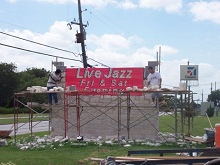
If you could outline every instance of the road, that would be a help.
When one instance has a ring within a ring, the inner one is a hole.
[[[32,122],[32,132],[39,132],[48,131],[49,129],[49,121],[42,121],[40,122]],[[29,128],[29,123],[19,123],[18,126],[18,130],[16,134],[17,135],[25,134],[30,133],[31,133],[31,130]],[[0,125],[0,130],[13,130],[9,136],[13,136],[14,134],[14,124],[9,124],[5,125]],[[162,115],[168,114],[166,113],[160,113],[160,117]],[[0,118],[0,120],[3,119],[5,118]]]
[[[39,132],[48,131],[49,129],[49,121],[42,121],[40,122],[32,122],[32,132]],[[31,130],[29,128],[29,123],[19,123],[18,126],[18,130],[16,134],[17,135],[25,134],[30,133],[31,133]],[[6,125],[0,125],[0,130],[13,130],[10,135],[11,136],[15,135],[14,134],[14,124],[8,124]],[[162,115],[166,115],[169,113],[160,113],[160,117]],[[4,118],[0,118],[0,120],[2,119],[6,119]]]
[[[40,122],[32,122],[32,132],[39,132],[48,131],[49,129],[49,121],[42,121]],[[29,128],[29,123],[19,123],[18,126],[18,130],[16,134],[17,135],[31,133],[31,130]],[[13,130],[9,136],[13,136],[14,134],[14,124],[9,124],[5,125],[0,125],[0,130]]]

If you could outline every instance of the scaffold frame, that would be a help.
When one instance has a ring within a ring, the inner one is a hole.
[[[58,92],[63,94],[63,102],[60,106],[61,111],[63,108],[63,116],[59,116],[64,122],[64,129],[63,127],[65,137],[67,136],[67,132],[70,127],[76,127],[77,131],[78,131],[78,135],[81,135],[80,129],[87,123],[82,124],[83,119],[81,117],[81,112],[86,108],[81,105],[82,100],[80,96],[84,95],[88,96],[89,94],[83,91],[66,91],[64,92]],[[130,112],[134,109],[140,111],[144,107],[140,107],[133,103],[131,96],[133,91],[125,91],[123,92],[119,92],[117,96],[111,101],[118,102],[114,106],[118,106],[118,118],[113,120],[118,123],[118,128],[116,128],[118,131],[118,140],[120,140],[120,131],[126,129],[128,139],[130,136],[130,129],[141,123],[143,120],[147,120],[154,116],[149,116],[143,113],[143,116],[140,118],[141,120],[131,121],[130,118]],[[183,138],[185,137],[184,130],[184,108],[186,108],[186,105],[182,105],[186,103],[189,110],[190,108],[191,100],[193,96],[191,91],[155,91],[134,91],[139,92],[143,95],[152,93],[156,92],[158,93],[169,94],[174,95],[176,101],[178,94],[180,97],[180,101],[179,106],[175,100],[173,110],[174,110],[175,126],[174,131],[175,129],[175,137],[177,140],[178,134],[178,125],[177,127],[178,120],[177,109],[180,109],[180,116],[181,128],[180,133]],[[24,92],[14,94],[14,135],[16,140],[16,134],[19,128],[18,123],[19,104],[20,104],[26,107],[30,110],[29,117],[29,123],[28,121],[31,136],[33,132],[32,128],[37,125],[33,125],[33,113],[37,113],[32,106],[28,106],[24,103],[19,100],[20,97],[25,97],[32,98],[31,96],[34,94],[40,94],[38,93],[31,93],[26,91]],[[100,113],[99,115],[104,114],[108,111],[110,111],[113,106],[103,105],[99,107],[93,105],[88,102],[85,103],[90,107],[93,107],[96,111]],[[76,108],[76,123],[70,122],[68,115],[69,107],[72,106]],[[126,107],[127,111],[127,124],[122,124],[121,120],[121,111],[122,107]],[[193,112],[192,115],[187,117],[188,131],[189,133],[193,128]],[[50,110],[54,106],[49,106],[43,113],[49,110],[49,118],[48,116],[49,124],[49,130],[50,132],[51,119],[51,115]],[[156,111],[155,115],[159,115],[159,105],[151,110]],[[99,108],[106,108],[106,111],[102,112]],[[98,119],[98,115],[92,118],[92,120]],[[122,105],[122,102],[127,103]],[[112,117],[107,115],[110,119]],[[158,132],[160,131],[156,128],[155,128]],[[45,92],[46,95],[49,92]],[[70,98],[73,98],[71,102]],[[183,103],[183,98],[185,100]],[[122,100],[122,96],[124,97]]]

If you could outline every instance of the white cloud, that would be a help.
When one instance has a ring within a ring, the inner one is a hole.
[[[128,49],[129,47],[129,41],[125,38],[123,36],[112,34],[105,34],[100,37],[100,38],[96,36],[92,35],[92,39],[88,39],[88,43],[94,44],[98,47],[106,51],[115,51],[124,49]]]
[[[153,9],[158,10],[164,9],[166,12],[171,13],[179,12],[182,7],[182,0],[139,0],[139,3],[138,0],[82,0],[81,3],[83,5],[88,5],[93,6],[99,8],[103,8],[111,4],[119,7],[125,9],[134,9],[138,7],[143,8],[149,8]],[[77,4],[78,3],[77,1],[63,0],[36,0],[34,1],[50,3],[55,4],[66,4],[73,3]],[[22,0],[7,0],[8,2],[13,3],[20,1]]]
[[[68,0],[37,0],[35,1],[44,2],[56,4],[65,4],[71,2]]]
[[[210,20],[211,21],[215,23],[220,24],[220,2],[218,1],[204,2],[206,1],[201,1],[199,2],[194,2],[189,4],[190,10],[190,11],[194,16],[196,21]]]
[[[100,8],[107,6],[109,4],[113,4],[118,3],[117,0],[81,0],[81,4],[84,5],[89,5]],[[78,3],[77,0],[34,0],[32,1],[44,2],[54,4],[66,4],[73,3],[77,4]],[[5,0],[8,1],[10,3],[15,3],[20,1],[22,0]]]
[[[82,0],[81,3],[83,5],[88,5],[93,6],[99,8],[103,8],[107,6],[108,5],[112,4],[121,8],[126,9],[134,9],[138,7],[143,8],[149,8],[157,10],[165,9],[164,10],[169,13],[174,13],[179,11],[182,7],[182,0]],[[66,4],[73,3],[77,4],[78,3],[77,1],[63,0],[36,0],[34,1],[50,3],[55,4]],[[8,2],[13,3],[20,1],[22,0],[7,0]]]
[[[38,34],[31,32],[33,31],[25,30],[21,31],[17,30],[9,31],[4,30],[0,30],[6,33],[23,38],[43,44],[72,51],[78,55],[79,50],[73,38],[75,32],[69,30],[66,26],[66,22],[55,22],[51,27],[49,32],[42,34]],[[18,70],[22,70],[33,67],[44,68],[50,71],[51,65],[51,61],[55,61],[57,59],[54,57],[46,56],[41,54],[33,53],[16,49],[1,46],[1,62],[5,62],[8,63],[12,62],[18,64]],[[43,53],[50,55],[61,56],[67,58],[81,60],[79,57],[75,57],[74,54],[68,53],[54,49],[49,48],[32,43],[4,35],[1,34],[0,37],[1,43],[24,49],[35,51]],[[64,60],[70,63],[74,62],[69,60]],[[57,58],[61,61],[64,59]],[[79,61],[77,65],[80,65]],[[73,65],[75,64],[68,64]]]
[[[180,79],[180,65],[187,64],[188,59],[178,59],[176,58],[170,61],[164,60],[167,55],[178,56],[179,50],[170,45],[160,45],[160,44],[148,47],[142,45],[146,45],[142,39],[136,36],[131,36],[128,38],[120,35],[110,34],[105,34],[101,36],[91,34],[87,36],[86,43],[90,49],[86,52],[88,57],[100,62],[98,63],[92,60],[88,60],[88,64],[94,65],[99,64],[99,68],[101,62],[102,63],[110,67],[143,67],[148,65],[148,61],[156,61],[156,53],[159,47],[161,46],[162,54],[161,73],[163,77],[163,87],[171,88],[179,85]],[[74,38],[76,29],[70,30],[66,27],[66,22],[54,22],[49,31],[43,34],[37,34],[27,30],[20,31],[18,30],[8,31],[0,29],[0,30],[13,35],[56,47],[72,51],[77,53],[81,52],[80,44],[76,44]],[[32,67],[43,68],[50,70],[52,61],[55,61],[55,58],[27,52],[1,46],[1,62],[14,63],[18,64],[18,70],[24,70]],[[1,43],[49,54],[73,59],[82,60],[79,56],[77,57],[73,54],[60,51],[33,44],[0,34]],[[206,84],[210,83],[210,80],[216,80],[220,79],[220,71],[209,64],[203,63],[199,65],[199,78],[200,84]],[[64,61],[66,66],[78,66],[82,67],[82,63],[58,58],[59,61]],[[204,86],[201,86],[198,90],[202,90]]]
[[[104,7],[109,4],[113,4],[118,2],[115,0],[83,0],[82,3],[82,4],[89,5],[97,7]]]
[[[123,2],[119,2],[118,6],[121,8],[126,9],[132,9],[137,8],[137,4],[134,3],[130,0],[124,0]]]
[[[63,4],[70,3],[70,0],[34,0],[32,1],[44,2],[56,4]],[[21,0],[4,0],[10,3],[15,3],[21,1],[23,0]],[[77,3],[76,1],[75,3]]]
[[[139,3],[140,7],[145,8],[150,8],[154,9],[159,10],[163,9],[169,13],[179,12],[182,7],[182,0],[140,0]]]
[[[115,0],[82,0],[81,3],[83,5],[89,5],[94,6],[100,8],[100,7],[104,7],[109,4],[115,3],[117,1]],[[35,1],[44,2],[56,4],[64,4],[75,3],[79,3],[75,0],[76,1],[64,0],[37,0]]]
[[[165,56],[175,55],[179,53],[179,50],[167,45],[155,45],[154,48],[154,52],[158,52],[159,51],[159,47],[161,47],[161,53],[162,51],[161,55],[162,57]]]
[[[5,0],[8,1],[10,3],[14,3],[20,1],[18,0]]]

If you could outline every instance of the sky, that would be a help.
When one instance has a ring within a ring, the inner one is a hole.
[[[103,65],[111,67],[144,67],[148,65],[148,61],[155,61],[160,48],[161,60],[160,71],[163,80],[162,87],[167,88],[178,87],[180,82],[180,65],[198,65],[199,69],[198,74],[199,81],[189,82],[190,88],[195,94],[194,99],[206,101],[208,94],[213,90],[220,88],[220,51],[219,47],[220,39],[220,0],[110,0],[81,0],[82,16],[84,26],[86,33],[86,52],[88,63],[96,67],[103,67]],[[47,70],[54,70],[52,62],[57,60],[63,62],[68,67],[83,67],[81,56],[81,45],[76,42],[75,34],[80,31],[78,24],[72,24],[72,30],[68,28],[67,24],[71,22],[79,23],[78,6],[78,0],[0,0],[0,63],[14,63],[17,67],[17,71],[22,71],[28,68],[44,68]]]

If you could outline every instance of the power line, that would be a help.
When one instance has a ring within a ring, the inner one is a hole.
[[[78,54],[70,51],[55,47],[44,44],[37,42],[26,39],[13,35],[0,31],[1,34],[8,35],[8,36],[23,40],[29,42],[43,46],[50,48],[51,48],[62,51],[69,53],[76,55],[74,56],[80,55],[81,59],[82,57],[82,55],[80,53]],[[14,46],[2,44],[0,44],[0,45],[13,48],[18,49],[25,51],[27,51],[38,54],[46,55],[54,57],[58,57],[58,56],[48,54],[35,51],[25,49],[16,47]],[[24,27],[18,26],[14,24],[13,24],[3,21],[0,20],[0,22],[2,22],[13,26],[18,27],[22,29],[26,29]],[[98,61],[94,60],[91,57],[90,59],[102,65],[103,66],[110,67]],[[69,58],[59,57],[65,59],[74,60],[74,59]],[[80,61],[82,64],[83,62],[79,60],[75,60],[76,61]]]
[[[96,18],[101,22],[107,26],[107,27],[113,31],[118,34],[120,34],[120,33],[116,31],[116,30],[112,28],[107,24],[106,23],[91,12],[89,12],[93,14],[93,16],[95,16],[95,18]]]
[[[69,53],[71,53],[75,55],[77,54],[75,53],[70,51],[55,47],[47,45],[37,42],[26,39],[13,35],[0,31],[0,33],[8,36],[23,40],[29,42],[43,46],[51,48],[62,51]],[[27,51],[34,53],[47,55],[51,56],[48,54],[34,51],[21,48],[9,45],[3,44],[1,44],[1,45],[13,48],[22,50]],[[93,58],[88,58],[102,65],[103,66],[110,67],[102,63],[92,59]],[[69,58],[60,57],[60,58],[67,59]],[[51,55],[54,57],[58,57],[54,55],[55,56]],[[80,56],[82,55],[80,54],[79,54]],[[72,60],[71,58],[70,60]],[[80,62],[82,62],[81,60]]]
[[[88,58],[88,60],[91,60],[98,63],[99,64],[101,64],[103,66],[110,68],[110,67],[102,63],[95,60],[91,58]]]
[[[96,9],[96,11],[97,11],[107,19],[118,27],[125,31],[126,32],[130,35],[134,35],[132,34],[126,30],[126,29],[121,26],[117,24],[109,18]]]
[[[68,58],[54,55],[49,54],[40,52],[27,49],[22,48],[9,45],[0,43],[0,45],[12,48],[20,50],[29,52],[43,55],[53,57],[58,57],[62,59],[73,60],[73,61],[77,61],[82,63],[82,61],[75,59]]]
[[[74,54],[75,56],[76,54],[76,53],[66,50],[52,46],[51,46],[37,42],[26,39],[13,35],[0,31],[0,33],[5,35],[19,39],[30,42],[36,44],[50,48],[58,50],[65,52]]]
[[[2,23],[10,25],[21,29],[27,29],[25,28],[20,26],[10,23],[0,20],[1,23],[2,21]]]
[[[100,10],[95,9],[98,13],[106,19],[109,21],[107,22],[110,22],[118,27],[127,33],[127,34],[132,35],[134,34],[132,34],[124,28],[118,24],[116,23],[108,17],[99,11]],[[118,34],[120,34],[120,33],[116,31],[116,30],[112,28],[102,20],[95,15],[91,10],[90,13],[91,14],[94,16],[96,17],[94,18],[96,18],[104,24],[109,28]]]

